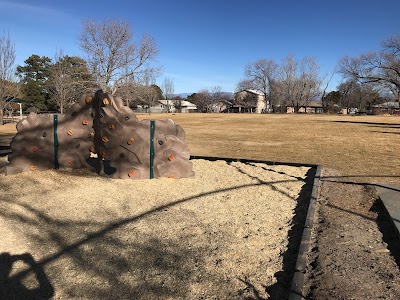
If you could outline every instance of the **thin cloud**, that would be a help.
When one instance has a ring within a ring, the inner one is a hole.
[[[71,18],[71,15],[60,10],[55,9],[47,6],[42,6],[34,5],[26,3],[22,3],[6,1],[0,1],[0,9],[4,12],[5,10],[9,14],[13,13],[17,16],[21,16],[21,13],[30,15],[35,16],[43,16],[50,17],[56,19],[62,19]]]

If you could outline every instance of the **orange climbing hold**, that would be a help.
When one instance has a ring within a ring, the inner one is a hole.
[[[103,142],[106,143],[109,141],[108,137],[107,136],[103,136],[102,139]]]
[[[128,145],[131,145],[134,141],[134,137],[131,137],[127,142]]]
[[[136,171],[134,170],[129,173],[128,174],[129,177],[133,177],[135,175]]]
[[[103,159],[106,157],[106,151],[102,151],[101,156]]]
[[[174,159],[174,154],[170,154],[172,155],[169,155],[168,160],[171,161]]]
[[[109,100],[106,98],[103,99],[103,103],[106,107],[109,103]]]
[[[83,120],[82,123],[84,125],[88,125],[89,123],[89,121],[87,120]]]
[[[109,128],[112,130],[113,130],[117,127],[113,124],[112,124],[108,126],[110,127]]]
[[[29,170],[30,168],[30,171],[36,171],[37,170],[37,166],[31,165],[33,166],[30,166]]]
[[[73,164],[73,160],[72,159],[68,159],[70,160],[67,160],[68,164],[72,165]]]
[[[74,134],[73,130],[68,130],[67,133],[70,137],[71,136]]]

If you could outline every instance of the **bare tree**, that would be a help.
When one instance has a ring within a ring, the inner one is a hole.
[[[14,63],[15,63],[15,46],[11,41],[9,36],[5,37],[6,36],[0,36],[0,125],[3,125],[3,121],[4,111],[10,104],[9,100],[12,99],[18,95],[18,84],[16,83]]]
[[[153,86],[142,86],[141,91],[141,99],[142,103],[148,107],[148,111],[150,115],[151,112],[151,107],[155,106],[158,102],[158,96],[157,92]]]
[[[245,68],[245,73],[247,81],[241,83],[247,83],[245,84],[251,83],[252,86],[260,91],[264,94],[264,98],[266,102],[266,110],[269,111],[270,109],[270,104],[271,82],[276,78],[278,69],[278,65],[272,60],[261,59],[253,63],[248,64]]]
[[[54,63],[50,68],[50,73],[48,83],[51,96],[56,103],[60,113],[63,114],[65,108],[69,108],[73,102],[77,101],[82,94],[94,88],[94,82],[92,77],[87,68],[86,63],[83,59],[76,57],[65,56],[61,49],[55,56]]]
[[[253,81],[254,80],[247,79],[243,79],[237,83],[236,86],[235,92],[239,92],[245,90],[252,89],[256,89],[256,87]]]
[[[165,78],[164,80],[161,88],[165,99],[167,102],[167,110],[168,114],[170,112],[170,108],[169,101],[171,101],[174,93],[174,83],[172,79],[170,78]]]
[[[210,108],[212,102],[211,97],[209,90],[205,89],[203,90],[201,90],[196,93],[192,95],[191,99],[193,103],[197,106],[197,111],[202,112],[209,112]]]
[[[158,48],[154,39],[148,35],[143,35],[139,41],[133,42],[133,35],[131,30],[129,24],[123,21],[110,19],[100,23],[90,19],[82,22],[83,28],[79,38],[80,46],[86,53],[88,57],[88,65],[95,76],[98,84],[103,90],[110,91],[113,95],[123,83],[130,82],[137,82],[144,77],[148,77],[151,74],[157,74],[161,71],[160,67],[151,66],[150,63],[158,54]]]
[[[299,63],[293,56],[289,55],[283,60],[280,72],[280,80],[274,83],[277,90],[277,94],[281,99],[281,103],[288,105],[289,104],[293,106],[297,113],[302,106],[307,106],[311,100],[316,99],[320,92],[322,81],[319,77],[319,68],[314,58],[310,57],[303,58]]]
[[[400,101],[400,33],[391,37],[387,40],[383,41],[381,51],[364,54],[353,58],[346,56],[340,59],[338,66],[339,71],[346,79],[355,79],[362,83],[370,83],[381,86],[390,91],[395,96],[397,101]]]

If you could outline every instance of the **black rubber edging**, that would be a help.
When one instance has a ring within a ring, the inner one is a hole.
[[[310,164],[296,163],[280,162],[257,160],[238,158],[207,157],[204,156],[191,156],[191,159],[201,159],[213,161],[222,160],[229,162],[258,163],[264,163],[270,165],[285,165],[299,167],[307,167],[316,168],[311,195],[303,230],[301,241],[299,246],[298,253],[291,285],[291,288],[288,300],[304,300],[306,296],[304,293],[304,286],[306,278],[305,275],[308,263],[307,257],[310,251],[311,243],[311,236],[314,220],[316,208],[321,171],[320,165]]]
[[[315,215],[319,184],[320,179],[321,167],[317,164],[317,169],[314,178],[313,186],[308,209],[301,240],[300,244],[297,258],[295,266],[295,271],[293,276],[289,300],[304,300],[306,296],[304,293],[304,285],[306,278],[305,274],[306,272],[308,262],[307,257],[310,251],[311,243],[311,236],[314,219]]]

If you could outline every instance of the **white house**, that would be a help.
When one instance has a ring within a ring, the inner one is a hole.
[[[158,100],[158,104],[150,108],[150,112],[153,113],[159,113],[174,112],[172,113],[178,112],[178,111],[177,107],[180,106],[180,112],[185,113],[191,112],[195,112],[197,110],[197,106],[194,104],[188,101],[184,100],[180,100],[179,99],[180,103],[177,103],[178,100]]]

